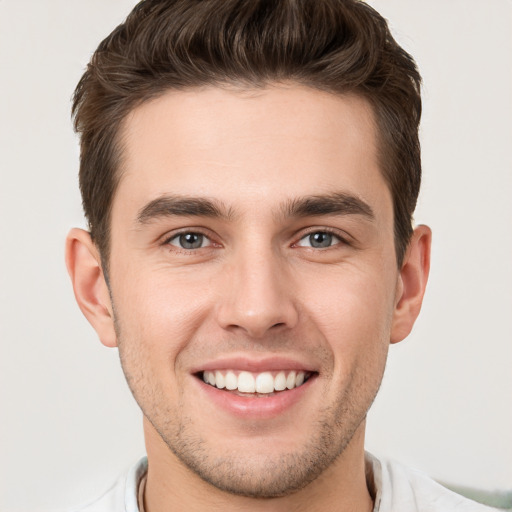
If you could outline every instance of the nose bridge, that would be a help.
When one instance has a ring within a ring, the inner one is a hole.
[[[270,240],[260,241],[254,240],[240,246],[232,256],[228,271],[224,277],[225,286],[218,310],[218,320],[223,328],[231,330],[241,329],[248,335],[255,338],[263,337],[268,331],[286,327],[291,328],[297,323],[298,315],[292,295],[293,287],[289,281],[285,262],[282,255],[273,248]]]

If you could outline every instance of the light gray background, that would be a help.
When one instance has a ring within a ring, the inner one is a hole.
[[[373,4],[389,19],[397,39],[416,57],[424,78],[424,119],[422,127],[424,183],[416,220],[430,225],[434,232],[432,275],[422,314],[410,339],[393,347],[381,392],[369,416],[367,446],[371,451],[392,457],[450,482],[490,489],[512,487],[512,150],[512,38],[512,3],[507,0],[373,0]],[[77,183],[78,149],[69,118],[70,96],[92,51],[135,4],[128,0],[0,0],[0,342],[0,510],[7,512],[62,510],[96,495],[144,452],[140,414],[125,384],[115,350],[104,349],[76,306],[63,263],[64,238],[70,226],[83,226]]]

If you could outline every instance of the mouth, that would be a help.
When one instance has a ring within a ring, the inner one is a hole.
[[[234,355],[217,358],[191,369],[191,375],[196,384],[199,398],[202,402],[201,407],[225,421],[232,421],[233,417],[243,422],[250,421],[264,421],[273,420],[280,421],[284,418],[299,417],[317,401],[322,388],[316,384],[320,373],[314,363],[284,356],[275,356],[263,357],[232,354]]]
[[[255,397],[262,398],[274,396],[303,386],[316,373],[303,370],[286,370],[254,372],[230,369],[226,370],[207,370],[196,373],[196,376],[207,384],[215,388],[238,396],[251,398]]]

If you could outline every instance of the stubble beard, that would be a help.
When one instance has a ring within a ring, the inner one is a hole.
[[[260,499],[286,496],[301,490],[316,479],[342,455],[362,423],[378,391],[384,370],[384,366],[378,370],[381,374],[369,380],[368,375],[352,376],[350,384],[334,403],[316,412],[317,419],[310,428],[313,433],[303,445],[292,452],[284,452],[277,455],[230,453],[220,456],[214,455],[215,451],[194,427],[193,419],[182,414],[184,407],[184,396],[176,408],[170,408],[168,399],[157,381],[148,370],[150,365],[139,364],[145,359],[140,348],[134,350],[121,340],[119,326],[116,321],[116,327],[121,364],[130,389],[144,415],[170,450],[183,465],[204,481],[222,491],[236,495]]]
[[[366,416],[367,411],[377,391],[377,387],[364,406],[359,400],[355,404],[351,399],[354,393],[367,391],[353,389],[339,397],[337,403],[323,409],[315,415],[318,419],[309,427],[313,433],[306,442],[292,452],[286,451],[276,454],[261,454],[236,452],[217,455],[219,449],[210,445],[208,440],[195,428],[193,419],[182,414],[183,403],[172,409],[161,404],[168,405],[168,401],[158,387],[158,382],[141,384],[140,376],[131,370],[137,366],[130,367],[120,350],[123,369],[130,388],[145,416],[170,450],[183,465],[204,481],[222,491],[236,495],[262,499],[280,497],[292,494],[304,488],[316,479],[341,456]],[[297,424],[296,428],[301,429],[301,425]]]
[[[321,420],[317,420],[314,426],[316,434],[309,439],[307,443],[293,452],[284,452],[277,455],[245,455],[241,453],[230,454],[214,457],[207,441],[194,430],[191,418],[183,418],[175,425],[168,425],[167,429],[162,429],[160,424],[146,416],[170,450],[185,466],[204,481],[225,492],[246,497],[264,499],[280,497],[292,494],[304,488],[316,479],[341,456],[365,417],[365,413],[350,425],[332,420],[338,417],[346,419],[345,415],[338,416],[334,410],[325,410]]]

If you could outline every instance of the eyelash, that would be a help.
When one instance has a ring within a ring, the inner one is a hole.
[[[171,246],[173,251],[183,254],[191,254],[200,249],[208,249],[216,245],[211,236],[207,234],[199,229],[190,229],[175,233],[170,236],[165,238],[162,245],[167,246]],[[185,235],[198,235],[203,237],[210,242],[208,246],[204,247],[195,248],[189,249],[177,246],[171,243],[174,240]]]
[[[171,235],[164,240],[163,245],[172,246],[174,251],[184,254],[191,254],[200,249],[208,249],[215,246],[220,246],[220,244],[216,244],[212,239],[212,237],[199,229],[195,230],[189,229]],[[301,235],[297,242],[293,243],[291,247],[303,247],[315,250],[326,250],[341,244],[346,245],[351,245],[346,238],[340,235],[339,231],[324,227],[322,228],[312,228]],[[330,235],[336,238],[339,241],[325,248],[317,248],[310,246],[304,246],[298,245],[301,241],[312,235],[321,233]],[[198,235],[207,239],[210,243],[206,247],[188,248],[180,247],[171,243],[174,240],[185,235]]]
[[[292,245],[297,246],[299,242],[303,240],[312,235],[320,233],[330,235],[336,238],[339,242],[335,243],[330,246],[325,248],[320,248],[308,247],[306,248],[319,250],[324,249],[324,250],[329,249],[337,245],[350,245],[349,241],[343,236],[337,230],[325,227],[320,228],[312,228],[302,235],[297,242]]]

